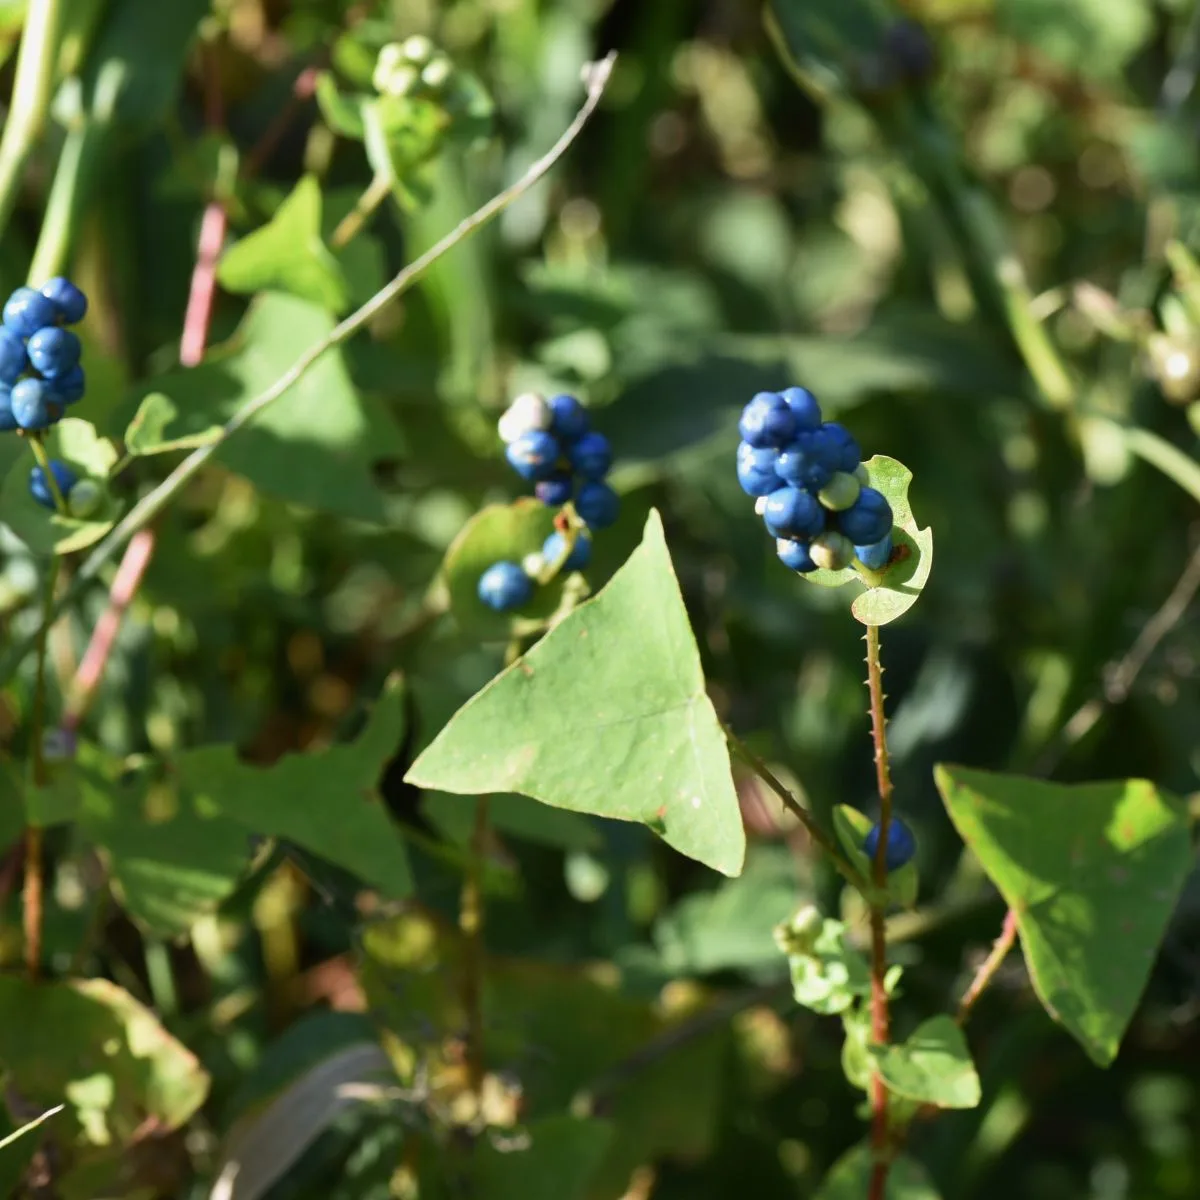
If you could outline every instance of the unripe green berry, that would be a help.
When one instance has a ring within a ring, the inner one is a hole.
[[[858,498],[861,488],[859,480],[853,475],[838,471],[817,497],[825,508],[835,512],[842,511],[851,507]]]
[[[839,533],[828,531],[813,539],[810,549],[810,556],[819,568],[833,571],[840,570],[850,565],[854,557],[854,545],[848,538]]]
[[[823,927],[824,922],[818,909],[811,903],[799,909],[789,920],[779,923],[774,929],[774,938],[780,950],[785,954],[800,955],[811,953],[815,942]]]
[[[853,474],[855,478],[861,486],[865,486],[869,485],[870,479],[869,473],[864,463],[860,463]]]
[[[85,518],[93,514],[101,504],[104,494],[102,486],[94,480],[83,479],[75,483],[66,498],[67,510],[70,516],[77,518]]]
[[[521,570],[533,580],[537,580],[545,569],[546,565],[543,555],[539,552],[534,552],[525,556],[521,561]]]
[[[435,91],[439,91],[447,85],[454,71],[453,64],[449,58],[443,54],[439,54],[428,62],[421,71],[420,77],[423,84]]]
[[[435,52],[435,46],[429,38],[423,35],[416,34],[410,36],[402,43],[401,50],[402,56],[408,62],[418,66],[422,66],[429,62]]]

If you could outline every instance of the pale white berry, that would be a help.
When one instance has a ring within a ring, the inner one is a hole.
[[[810,557],[819,568],[827,570],[840,570],[850,565],[854,557],[854,547],[850,540],[842,534],[830,531],[820,535],[811,542]]]
[[[861,490],[859,480],[853,475],[838,471],[819,493],[819,500],[826,509],[836,512],[851,508],[858,498]]]
[[[420,66],[429,62],[433,55],[435,48],[433,42],[427,37],[423,35],[410,35],[402,44],[401,51],[404,58],[409,62]]]
[[[449,81],[454,69],[451,60],[444,55],[439,54],[426,64],[421,72],[421,80],[428,87],[436,91],[444,87]]]
[[[552,422],[552,412],[544,397],[537,393],[530,392],[517,396],[500,418],[498,424],[499,435],[505,444],[509,444],[526,433],[549,429]]]
[[[527,555],[522,559],[521,566],[523,573],[536,581],[545,569],[546,564],[543,555],[539,552],[534,552]]]

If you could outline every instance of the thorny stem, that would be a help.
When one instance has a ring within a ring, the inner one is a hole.
[[[226,423],[217,439],[194,450],[151,492],[142,498],[81,565],[69,588],[53,609],[50,617],[56,617],[73,602],[116,553],[163,511],[219,450],[222,445],[289,390],[328,352],[344,343],[409,288],[443,255],[500,213],[533,186],[567,150],[599,104],[617,57],[613,54],[588,68],[586,79],[587,96],[583,105],[559,139],[520,179],[473,212],[430,249],[399,272],[392,281],[305,352],[272,385],[245,403]],[[34,638],[15,640],[0,660],[0,685],[7,680],[29,651]]]
[[[961,1027],[965,1024],[976,1001],[993,979],[1015,942],[1018,932],[1015,912],[1010,908],[1006,914],[1002,929],[985,961],[981,965],[961,999],[955,1022]]]
[[[730,747],[776,794],[788,810],[794,814],[814,842],[821,846],[841,874],[855,887],[864,892],[867,885],[850,862],[841,852],[836,843],[816,822],[812,816],[770,769],[725,723],[721,721],[721,726]]]
[[[879,631],[877,626],[868,625],[866,636],[869,698],[878,792],[880,801],[879,834],[873,866],[876,895],[881,897],[886,884],[887,870],[886,859],[892,803],[892,788],[886,734]],[[885,901],[873,898],[870,907],[871,945],[871,988],[870,1003],[872,1044],[886,1046],[889,1036],[889,1008],[885,984],[887,943]],[[877,1070],[871,1082],[872,1131],[871,1138],[874,1160],[868,1200],[884,1200],[890,1164],[888,1138],[887,1090],[881,1075]]]

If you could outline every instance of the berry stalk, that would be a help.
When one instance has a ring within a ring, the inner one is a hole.
[[[892,787],[886,732],[879,629],[873,625],[867,627],[866,639],[867,647],[868,686],[878,792],[880,801],[879,834],[872,866],[877,894],[882,894],[888,878],[887,853],[892,812]],[[883,899],[872,900],[870,908],[871,943],[871,1041],[878,1046],[886,1045],[889,1037],[889,1009],[885,980],[886,968],[886,917]],[[888,1095],[881,1075],[877,1070],[871,1082],[872,1131],[871,1140],[875,1155],[868,1200],[885,1200],[889,1166]]]

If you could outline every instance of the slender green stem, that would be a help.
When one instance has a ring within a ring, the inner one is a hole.
[[[336,227],[330,239],[330,247],[336,250],[345,247],[361,230],[370,217],[388,197],[391,193],[392,185],[391,179],[384,173],[377,173],[351,210]]]
[[[820,846],[829,857],[835,867],[852,886],[865,893],[869,887],[868,882],[861,877],[850,862],[842,853],[833,838],[826,833],[786,786],[782,783],[761,758],[752,751],[725,723],[721,721],[721,726],[731,750],[747,764],[776,794],[788,810],[796,816],[812,840]]]
[[[220,438],[193,451],[151,492],[142,498],[78,568],[70,587],[52,611],[55,617],[75,600],[119,550],[139,531],[157,517],[212,458],[221,445],[293,387],[323,356],[346,341],[411,286],[443,255],[500,213],[535,184],[565,153],[594,111],[604,91],[617,56],[613,54],[589,68],[586,80],[587,98],[574,119],[551,149],[531,166],[523,177],[472,213],[430,249],[398,273],[394,279],[301,356],[274,384],[245,403],[224,426]],[[0,684],[6,682],[33,646],[33,636],[14,641],[0,659]]]
[[[881,896],[886,885],[887,872],[886,857],[892,810],[892,787],[887,741],[878,626],[869,625],[866,633],[867,651],[868,685],[874,754],[880,807],[878,844],[872,866],[877,895]],[[871,1039],[874,1045],[885,1046],[889,1038],[889,1008],[885,982],[887,938],[884,900],[872,899],[870,906],[871,945]],[[890,1166],[887,1089],[881,1074],[877,1070],[871,1084],[872,1133],[871,1138],[874,1159],[868,1200],[884,1200]]]
[[[960,1027],[965,1024],[975,1003],[994,978],[1003,962],[1015,943],[1018,931],[1015,912],[1010,908],[1006,914],[1001,932],[996,939],[991,950],[962,997],[956,1017],[956,1022]]]
[[[62,0],[30,0],[18,56],[11,106],[0,139],[0,234],[6,228],[15,206],[21,178],[27,161],[43,130],[49,109],[56,67]]]
[[[86,200],[91,190],[85,185],[99,159],[99,147],[105,132],[93,120],[87,119],[68,133],[61,150],[28,275],[29,285],[39,287],[49,279],[65,271]]]

